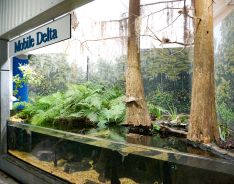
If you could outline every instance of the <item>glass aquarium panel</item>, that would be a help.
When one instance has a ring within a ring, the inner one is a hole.
[[[8,128],[8,152],[18,158],[54,175],[73,183],[109,183],[113,184],[124,183],[144,183],[148,184],[165,183],[233,183],[233,166],[208,150],[204,151],[199,148],[195,148],[187,143],[184,134],[179,138],[166,133],[158,134],[158,126],[152,126],[149,134],[144,135],[144,129],[139,129],[140,133],[129,133],[129,129],[124,124],[126,116],[125,89],[125,78],[127,58],[128,18],[128,1],[118,0],[96,0],[72,11],[72,38],[28,53],[29,64],[18,67],[23,73],[21,79],[13,77],[14,82],[20,86],[22,82],[29,86],[29,102],[20,101],[14,104],[16,115],[12,118]],[[141,29],[136,33],[139,37],[140,44],[139,48],[142,78],[144,85],[144,91],[150,116],[155,125],[167,125],[185,133],[188,128],[191,92],[191,73],[193,33],[192,19],[177,13],[184,6],[184,2],[153,3],[162,1],[156,0],[141,0],[141,15],[136,23]],[[192,14],[191,1],[187,0],[187,11]],[[233,101],[228,97],[226,106]],[[18,105],[22,108],[19,112]]]
[[[177,184],[183,183],[196,184],[205,184],[209,183],[216,184],[229,184],[233,183],[234,177],[233,173],[234,169],[226,162],[215,160],[211,160],[195,156],[182,154],[175,152],[163,152],[161,149],[155,150],[144,147],[136,146],[129,144],[121,144],[117,142],[111,142],[98,138],[94,138],[87,136],[69,133],[62,131],[57,131],[50,129],[35,127],[27,128],[29,125],[22,126],[11,124],[8,127],[8,153],[30,164],[69,182],[78,184],[85,183],[91,183],[132,184],[136,183],[149,184],[161,183],[170,184],[170,183]],[[218,170],[222,172],[216,172],[211,170]]]
[[[234,137],[234,79],[233,81],[234,73],[234,10],[229,15],[224,18],[221,23],[216,26],[214,35],[215,37],[215,61],[216,83],[216,91],[217,109],[217,113],[220,126],[221,138],[224,140],[229,140],[230,136]]]

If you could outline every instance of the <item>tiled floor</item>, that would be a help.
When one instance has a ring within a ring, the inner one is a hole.
[[[4,173],[1,171],[0,172],[0,184],[20,184],[17,182],[9,176]]]

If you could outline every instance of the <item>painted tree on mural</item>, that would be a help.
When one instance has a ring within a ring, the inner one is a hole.
[[[199,0],[194,1],[195,11],[195,30],[194,55],[193,73],[192,90],[192,98],[190,120],[189,130],[188,135],[188,139],[200,142],[209,143],[219,139],[219,135],[218,131],[216,114],[215,101],[214,75],[214,61],[213,38],[213,1],[209,0],[205,1]]]
[[[131,0],[129,2],[129,15],[128,17],[124,15],[120,20],[116,20],[102,21],[94,25],[100,25],[100,36],[95,39],[88,39],[79,42],[87,48],[87,42],[105,41],[113,39],[120,40],[123,44],[127,39],[127,63],[125,80],[126,78],[126,106],[127,108],[126,123],[136,126],[142,125],[145,126],[150,126],[151,122],[149,114],[146,106],[143,82],[141,71],[142,70],[140,58],[141,49],[140,46],[140,37],[147,37],[152,40],[161,44],[161,45],[168,44],[179,44],[182,49],[178,49],[175,53],[183,53],[184,51],[183,46],[188,46],[191,44],[190,31],[188,27],[189,23],[188,19],[189,19],[188,13],[192,10],[186,2],[178,4],[178,0],[168,2],[164,1],[160,2],[156,1],[148,4],[140,4],[140,0],[135,1]],[[165,37],[169,35],[156,35],[156,32],[163,32],[175,22],[180,17],[185,20],[183,27],[185,31],[182,41],[178,41],[175,37],[173,38]],[[177,80],[179,74],[174,67],[179,64],[175,62],[175,57],[173,58],[174,53],[170,52],[170,48],[163,56],[169,55],[168,64],[172,66],[167,68],[166,73],[170,73],[168,76]],[[155,24],[153,16],[158,13],[163,13],[167,17],[166,19],[167,25],[158,28],[154,28],[154,24]],[[119,26],[119,34],[109,35],[109,29],[107,24]],[[159,4],[158,10],[153,10],[156,12],[147,12],[147,6],[153,6],[155,7]],[[172,15],[176,12],[176,18]],[[142,34],[141,30],[145,30],[143,34]],[[143,14],[139,13],[143,11]],[[159,29],[161,31],[155,31]],[[104,76],[108,78],[108,75]],[[128,35],[126,32],[127,29]]]
[[[140,54],[140,46],[139,39],[140,29],[137,23],[138,19],[140,15],[140,0],[129,0],[129,10],[128,33],[128,58],[127,62],[126,83],[126,93],[127,113],[126,122],[135,126],[143,125],[144,126],[150,126],[151,122],[149,114],[147,108],[145,100],[143,84],[141,73]]]

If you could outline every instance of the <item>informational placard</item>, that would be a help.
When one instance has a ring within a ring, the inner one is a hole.
[[[11,57],[36,49],[61,41],[71,38],[71,15],[69,14],[67,15],[47,24],[40,27],[9,42],[9,56]]]

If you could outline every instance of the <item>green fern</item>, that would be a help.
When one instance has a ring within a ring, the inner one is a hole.
[[[95,124],[101,128],[103,128],[111,124],[119,124],[123,122],[125,115],[125,110],[124,97],[123,92],[119,89],[115,87],[109,88],[99,85],[92,85],[90,83],[82,85],[69,85],[68,90],[64,93],[55,93],[51,95],[38,98],[35,102],[26,104],[24,109],[18,114],[23,116],[29,120],[31,124],[43,126],[52,126],[55,121],[64,120],[76,119],[78,122],[85,119]]]
[[[151,115],[155,116],[157,119],[161,119],[163,114],[168,114],[169,112],[165,109],[159,106],[149,103],[147,105],[149,111]]]

